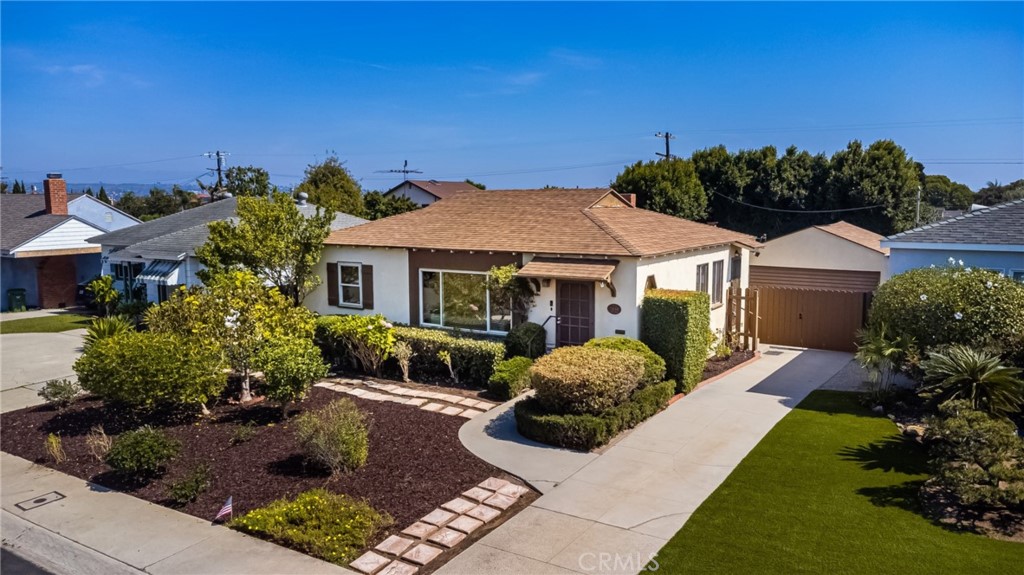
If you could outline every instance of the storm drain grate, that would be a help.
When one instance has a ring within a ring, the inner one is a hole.
[[[16,507],[24,511],[28,511],[65,498],[65,495],[55,491],[53,491],[31,499],[16,504]]]

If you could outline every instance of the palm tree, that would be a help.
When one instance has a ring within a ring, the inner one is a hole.
[[[982,351],[977,351],[962,345],[955,345],[942,352],[935,352],[921,364],[925,372],[925,381],[929,382],[921,391],[922,395],[933,398],[939,404],[958,399],[969,400],[975,409],[999,416],[1018,412],[1024,404],[1024,382],[1018,376],[1023,370],[1002,365],[1000,356]]]

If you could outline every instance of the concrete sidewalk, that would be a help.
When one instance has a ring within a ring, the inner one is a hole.
[[[287,549],[122,493],[114,492],[6,453],[0,453],[0,504],[2,508],[3,545],[54,573],[110,575],[148,573],[153,575],[174,574],[352,574],[348,570]],[[34,502],[58,492],[63,498],[33,507]]]
[[[63,332],[0,334],[0,411],[5,412],[43,403],[37,394],[43,384],[51,379],[76,378],[72,366],[81,354],[85,329],[76,329]]]
[[[809,393],[821,385],[850,363],[850,353],[769,347],[760,360],[683,398],[639,427],[604,452],[589,459],[530,506],[437,571],[444,574],[509,573],[634,573],[639,572],[772,427]],[[490,441],[467,442],[467,448],[492,462],[502,460],[510,473],[543,475],[544,462],[552,457],[559,474],[564,473],[569,460],[546,448],[531,449],[527,443],[491,436]],[[492,451],[496,442],[517,443],[498,457],[477,451],[486,444]]]

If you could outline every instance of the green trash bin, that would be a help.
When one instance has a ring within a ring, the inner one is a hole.
[[[26,290],[22,288],[7,289],[8,311],[26,311]]]

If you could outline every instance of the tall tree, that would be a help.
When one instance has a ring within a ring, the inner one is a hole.
[[[611,186],[618,192],[628,194],[636,194],[638,207],[693,220],[703,220],[707,215],[707,197],[691,161],[683,159],[675,158],[670,160],[642,162],[627,167],[615,179]]]
[[[363,212],[362,193],[360,187],[340,160],[335,156],[330,156],[321,163],[309,165],[305,172],[305,178],[296,189],[296,193],[306,193],[310,202],[328,209],[361,216]]]
[[[94,193],[91,187],[87,187],[87,188],[84,193],[85,195],[90,196],[94,196]]]
[[[320,281],[314,270],[320,258],[324,240],[329,233],[335,213],[318,207],[314,216],[305,217],[288,194],[276,193],[269,197],[239,197],[236,212],[239,221],[217,221],[209,224],[209,239],[195,253],[207,269],[199,273],[204,282],[217,273],[239,267],[246,268],[262,280],[275,285],[296,304],[300,304],[303,299]]]
[[[182,207],[180,199],[163,189],[155,186],[150,189],[149,195],[145,198],[146,210],[146,215],[153,219],[180,212]]]
[[[235,197],[269,197],[272,191],[269,174],[265,169],[252,166],[232,166],[225,173],[225,189]]]
[[[115,205],[118,209],[135,217],[141,219],[148,213],[148,211],[145,199],[137,195],[132,191],[123,192]]]
[[[487,189],[485,185],[467,178],[464,182],[475,187],[481,190],[485,190]]]
[[[922,195],[922,201],[934,207],[958,210],[967,210],[974,201],[974,195],[969,187],[961,183],[952,181],[946,175],[926,175]]]
[[[101,186],[97,195],[97,199],[109,205],[113,205],[113,203],[105,190],[103,186]]]
[[[417,204],[409,198],[404,196],[385,195],[381,192],[377,191],[372,191],[367,193],[363,196],[364,212],[365,217],[371,220],[375,220],[415,210],[419,208]]]
[[[16,180],[15,179],[12,191],[13,194],[25,194],[26,192],[24,182]]]
[[[987,182],[986,186],[978,190],[976,197],[976,202],[982,205],[990,206],[1022,198],[1024,198],[1024,178],[1001,186],[998,182]]]

